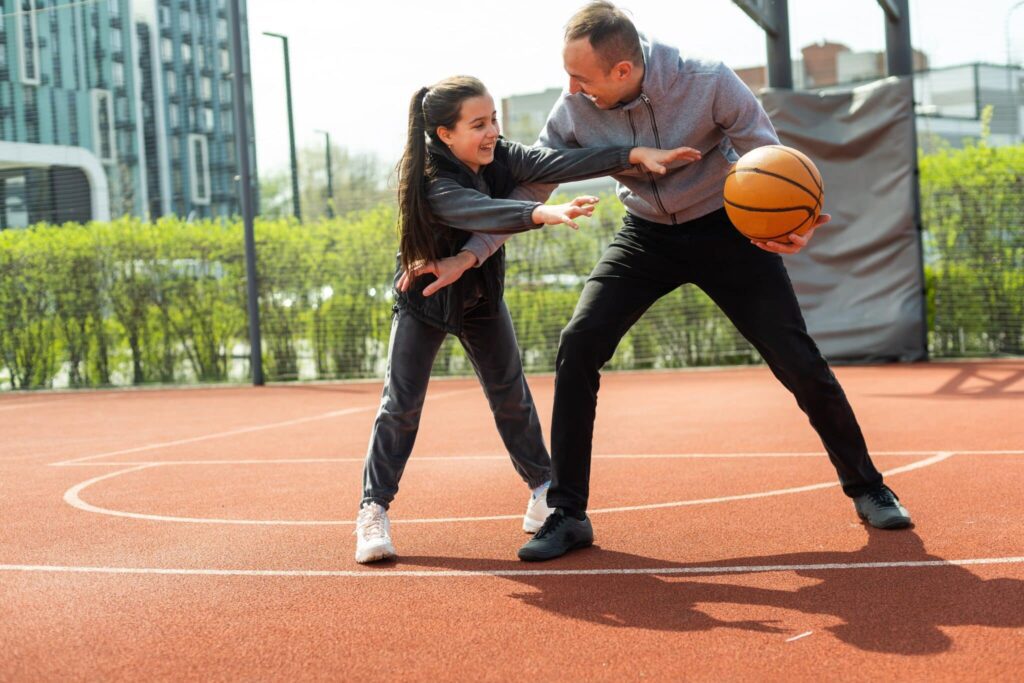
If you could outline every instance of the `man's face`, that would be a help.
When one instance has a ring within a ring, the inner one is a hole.
[[[629,77],[632,71],[628,62],[621,62],[608,71],[604,62],[594,50],[587,36],[579,39],[566,42],[563,49],[563,61],[565,70],[569,77],[569,89],[572,94],[582,93],[587,97],[600,109],[612,109],[628,96],[629,84]]]

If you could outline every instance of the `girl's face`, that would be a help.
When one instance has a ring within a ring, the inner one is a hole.
[[[440,139],[449,146],[455,156],[475,173],[479,172],[481,167],[491,163],[494,159],[495,146],[500,133],[493,98],[486,94],[466,99],[462,102],[459,119],[453,128],[438,127],[437,132]]]

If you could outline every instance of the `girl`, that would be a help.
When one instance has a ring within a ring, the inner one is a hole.
[[[663,173],[668,162],[695,160],[700,153],[687,147],[666,151],[649,148],[600,148],[565,150],[526,147],[500,138],[493,100],[479,80],[459,75],[417,92],[411,100],[407,143],[399,167],[400,260],[395,283],[421,263],[456,255],[466,267],[477,264],[477,256],[463,249],[472,233],[446,227],[456,222],[475,225],[474,232],[509,234],[561,223],[576,227],[574,217],[591,215],[597,198],[580,196],[568,204],[552,205],[507,199],[518,183],[567,182],[615,173],[638,163],[651,172]],[[432,278],[420,278],[396,287],[396,303],[381,405],[372,430],[363,476],[363,495],[356,527],[356,561],[362,563],[396,557],[387,514],[414,443],[433,361],[447,334],[457,335],[484,389],[498,429],[518,474],[533,491],[523,522],[524,531],[536,532],[550,512],[543,495],[550,478],[550,458],[542,437],[537,411],[524,376],[511,318],[503,299],[504,249],[436,295],[423,295]]]

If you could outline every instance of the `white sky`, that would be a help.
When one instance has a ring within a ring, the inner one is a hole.
[[[465,73],[480,77],[496,99],[565,84],[560,55],[563,25],[586,0],[529,0],[490,2],[483,0],[386,0],[345,2],[341,0],[248,0],[259,171],[288,167],[288,151],[283,66],[279,40],[262,35],[263,30],[285,33],[290,40],[297,145],[323,144],[314,129],[328,130],[336,144],[358,151],[373,151],[389,161],[397,159],[403,146],[409,99],[414,91],[452,74]],[[689,52],[719,59],[735,68],[765,63],[764,33],[729,0],[620,0],[619,5],[632,11],[638,29]],[[928,54],[932,67],[978,61],[1006,64],[1007,12],[1018,0],[910,0],[912,43]],[[795,57],[807,43],[826,40],[844,43],[855,50],[884,50],[883,13],[875,0],[789,0],[791,43]],[[1024,60],[1024,5],[1009,16],[1014,61]]]

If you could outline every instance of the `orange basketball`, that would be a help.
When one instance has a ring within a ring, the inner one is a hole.
[[[766,240],[778,239],[793,233],[803,234],[815,224],[823,205],[823,185],[821,175],[811,160],[798,150],[780,145],[759,147],[743,155],[728,174],[724,188],[725,209],[734,226],[743,234],[753,239]]]

